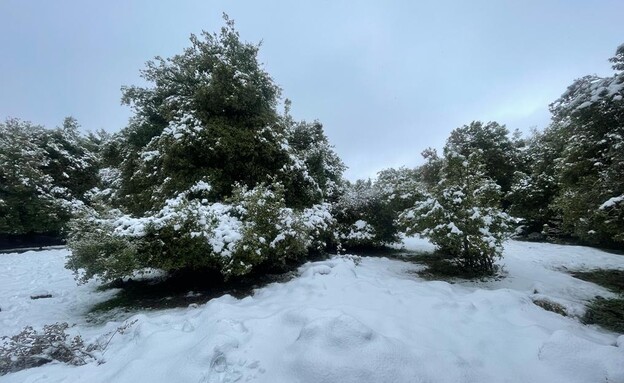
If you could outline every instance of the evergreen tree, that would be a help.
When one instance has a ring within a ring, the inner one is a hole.
[[[282,147],[285,133],[276,111],[280,89],[259,63],[257,57],[259,46],[241,41],[232,21],[225,17],[226,23],[219,34],[203,33],[201,37],[191,35],[191,46],[181,54],[168,59],[158,58],[147,63],[147,68],[142,71],[142,77],[154,86],[150,88],[123,87],[123,102],[131,105],[135,113],[129,126],[122,132],[121,165],[123,205],[135,214],[142,214],[160,205],[173,194],[181,192],[200,180],[209,180],[212,189],[210,198],[215,201],[230,196],[234,182],[252,187],[260,183],[271,183],[272,178],[288,161],[288,155]]]
[[[481,151],[482,160],[485,167],[485,172],[500,186],[503,197],[510,191],[515,171],[518,164],[518,142],[515,143],[506,127],[495,122],[483,123],[479,121],[475,121],[467,125],[465,125],[452,131],[447,141],[447,148],[467,158],[473,151]]]
[[[204,33],[201,37],[191,36],[191,46],[170,59],[155,58],[141,74],[152,86],[148,88],[128,87],[123,89],[123,101],[133,106],[135,114],[126,128],[102,146],[104,168],[100,172],[100,186],[89,195],[91,204],[74,224],[70,242],[73,252],[68,267],[77,272],[84,267],[84,277],[98,276],[106,280],[131,274],[136,270],[149,267],[170,271],[185,269],[216,269],[226,277],[248,273],[259,267],[280,267],[283,263],[334,242],[333,233],[334,220],[330,213],[328,201],[335,198],[344,166],[329,144],[320,123],[294,122],[288,111],[291,102],[287,101],[284,116],[277,112],[280,90],[257,60],[259,46],[241,41],[232,21],[225,16],[225,25],[218,34]]]
[[[286,100],[286,109],[281,121],[285,128],[286,144],[289,160],[282,168],[278,177],[285,186],[286,192],[286,200],[290,206],[304,207],[324,201],[335,201],[340,193],[342,182],[342,174],[346,167],[333,149],[324,133],[322,124],[316,120],[312,123],[303,122],[295,122],[290,115],[290,100]]]
[[[565,138],[565,143],[555,163],[559,192],[553,203],[553,208],[560,214],[564,231],[586,242],[613,246],[624,241],[624,222],[622,218],[622,205],[620,201],[624,193],[624,109],[624,76],[622,54],[624,49],[621,45],[612,59],[616,73],[610,77],[586,76],[575,81],[561,97],[550,106],[553,117],[552,128]]]
[[[508,197],[511,204],[510,213],[514,216],[522,219],[523,232],[528,234],[542,232],[545,226],[555,229],[558,225],[558,215],[553,208],[552,204],[559,190],[554,163],[559,156],[565,143],[565,137],[560,130],[552,126],[542,132],[533,131],[531,136],[526,140],[526,147],[520,153],[520,163],[514,175],[514,180]]]
[[[340,197],[334,206],[335,215],[338,221],[340,236],[343,245],[347,247],[379,247],[396,243],[400,240],[400,230],[397,224],[398,215],[405,209],[411,206],[422,197],[424,188],[420,180],[419,173],[415,169],[402,168],[396,169],[391,168],[379,171],[375,180],[358,180],[354,183],[348,183],[344,186]]]
[[[443,163],[443,159],[439,157],[436,149],[429,147],[421,153],[426,162],[424,164],[417,168],[417,172],[420,178],[424,184],[428,188],[432,188],[440,181],[441,177],[440,173],[442,168]]]
[[[15,119],[10,119],[0,125],[0,234],[16,235],[35,234],[49,234],[57,236],[62,234],[75,208],[81,204],[81,199],[86,191],[95,185],[98,164],[94,153],[87,148],[86,139],[80,135],[76,121],[69,117],[61,128],[48,129]]]
[[[513,228],[513,220],[500,209],[501,187],[487,174],[483,150],[477,149],[467,156],[457,152],[455,137],[445,145],[443,166],[440,171],[441,180],[425,194],[424,199],[416,202],[413,207],[407,209],[399,215],[399,223],[407,234],[419,234],[430,239],[438,248],[440,252],[457,260],[463,268],[478,272],[491,272],[493,268],[493,261],[502,254],[502,243]]]

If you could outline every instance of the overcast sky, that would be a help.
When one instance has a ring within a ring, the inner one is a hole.
[[[380,169],[421,163],[420,152],[428,146],[440,148],[451,130],[473,120],[498,121],[513,129],[543,128],[549,123],[548,104],[556,99],[574,79],[587,74],[611,75],[608,59],[624,40],[624,0],[445,1],[207,1],[48,1],[0,0],[0,119],[16,117],[50,127],[60,125],[65,116],[75,116],[84,128],[117,131],[126,125],[131,110],[120,105],[121,85],[143,84],[138,74],[146,61],[157,55],[167,57],[181,52],[189,43],[189,34],[219,30],[223,11],[233,18],[244,41],[263,42],[260,55],[265,67],[293,104],[292,113],[296,119],[320,120],[340,156],[349,167],[347,177],[352,179],[372,176]]]

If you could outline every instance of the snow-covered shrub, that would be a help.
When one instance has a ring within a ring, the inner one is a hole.
[[[339,242],[337,231],[337,221],[332,212],[332,205],[327,202],[323,202],[311,206],[303,210],[301,219],[309,235],[309,250],[312,252],[322,252],[336,249]]]
[[[276,185],[271,189],[263,185],[259,185],[255,188],[238,187],[231,198],[233,209],[241,221],[240,237],[233,250],[233,255],[223,267],[224,276],[246,274],[255,266],[263,264],[271,268],[283,266],[287,260],[303,257],[307,253],[308,239],[306,229],[302,220],[302,215],[285,206],[283,187]]]
[[[57,323],[52,325],[45,325],[41,333],[29,326],[24,328],[19,334],[9,337],[0,337],[0,376],[9,373],[38,366],[55,361],[78,366],[97,359],[92,352],[98,348],[96,344],[86,345],[80,335],[72,337],[64,331],[69,327],[67,323]]]
[[[342,242],[347,246],[369,246],[374,243],[375,239],[375,230],[370,224],[365,221],[360,219],[356,221],[353,225],[347,227],[347,231],[340,234],[340,238]]]
[[[103,214],[90,208],[81,219],[75,221],[69,243],[73,251],[67,266],[81,276],[82,282],[96,275],[104,280],[130,276],[137,270],[153,268],[169,271],[184,269],[216,269],[225,277],[244,275],[261,265],[271,269],[280,267],[290,260],[296,260],[305,256],[312,247],[319,246],[318,241],[327,233],[334,232],[333,221],[327,205],[315,205],[302,211],[286,207],[283,187],[279,184],[267,186],[261,184],[251,189],[240,185],[235,188],[232,197],[223,202],[210,202],[204,197],[210,193],[210,185],[201,181],[188,190],[169,200],[158,210],[142,217],[123,214],[118,210],[108,210]]]
[[[339,225],[339,237],[343,245],[347,247],[376,247],[396,243],[399,239],[399,228],[396,223],[399,213],[421,199],[423,194],[423,186],[416,171],[408,168],[401,168],[397,169],[387,169],[379,172],[375,180],[359,180],[354,183],[345,185],[343,191],[334,208]]]
[[[136,270],[140,268],[141,261],[137,259],[138,251],[144,245],[140,238],[118,236],[114,232],[114,220],[110,217],[102,219],[94,210],[71,222],[72,227],[68,241],[68,246],[73,250],[65,266],[75,272],[77,280],[84,282],[97,275],[103,280],[108,281],[130,275]]]
[[[369,224],[368,221],[374,214],[382,215],[382,202],[381,197],[374,188],[371,180],[359,180],[354,183],[347,183],[343,188],[341,196],[333,206],[338,225],[337,229],[339,238],[341,245],[348,247],[358,246],[375,247],[383,245],[377,236],[376,228]]]
[[[20,333],[12,336],[5,336],[0,338],[0,376],[5,374],[43,365],[52,362],[59,362],[77,366],[83,365],[90,362],[104,363],[103,356],[113,338],[118,334],[124,334],[138,321],[137,320],[127,321],[113,330],[102,335],[93,343],[86,344],[80,335],[72,336],[65,331],[71,326],[65,322],[60,322],[50,325],[44,325],[40,333],[31,326],[25,327]]]
[[[0,123],[0,234],[19,235],[34,233],[42,233],[58,235],[63,232],[76,207],[80,205],[85,192],[95,185],[98,164],[95,149],[88,138],[79,133],[76,121],[68,117],[61,128],[48,129],[15,119],[9,119],[4,123]]]
[[[456,258],[462,267],[474,271],[492,271],[494,258],[501,256],[503,241],[512,230],[514,220],[500,209],[500,186],[485,174],[478,150],[467,157],[445,149],[445,163],[441,170],[442,179],[435,188],[428,193],[425,200],[416,202],[414,206],[401,213],[398,221],[407,234],[419,234],[430,239],[444,255]]]

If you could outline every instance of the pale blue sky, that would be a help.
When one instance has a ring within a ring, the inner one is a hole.
[[[292,100],[295,119],[320,119],[337,151],[349,167],[348,178],[366,177],[385,167],[420,164],[420,152],[428,146],[441,147],[451,130],[473,120],[495,120],[526,132],[532,126],[543,128],[549,121],[548,107],[575,78],[591,73],[610,75],[609,59],[624,40],[624,0],[439,1],[195,1],[50,1],[0,0],[0,119],[15,117],[52,127],[60,124],[65,116],[75,116],[85,129],[120,130],[126,123],[131,111],[120,103],[120,86],[140,84],[139,71],[147,60],[157,55],[168,57],[187,47],[189,34],[220,29],[222,11],[233,17],[244,41],[264,41],[260,56],[270,74],[283,89],[283,95]]]

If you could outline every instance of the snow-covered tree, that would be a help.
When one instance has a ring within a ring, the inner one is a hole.
[[[398,242],[400,238],[400,231],[396,223],[399,213],[413,204],[422,197],[424,188],[416,170],[405,168],[394,169],[390,168],[380,171],[375,180],[358,180],[354,183],[347,183],[343,188],[342,193],[334,206],[335,214],[338,221],[341,241],[345,247],[379,247]]]
[[[506,127],[495,122],[484,123],[479,121],[475,121],[452,131],[447,141],[447,147],[458,154],[467,157],[475,151],[481,151],[481,156],[486,172],[501,188],[502,193],[506,193],[510,190],[513,178],[518,162],[518,141],[513,139]]]
[[[62,233],[76,206],[80,204],[85,191],[94,186],[98,166],[95,154],[87,146],[88,139],[79,133],[76,121],[68,117],[61,128],[49,129],[16,119],[9,119],[4,123],[0,123],[0,234],[20,235],[38,233],[57,235]]]
[[[277,113],[280,89],[257,60],[259,45],[241,41],[232,21],[225,15],[225,25],[218,34],[206,33],[191,37],[191,46],[178,55],[149,62],[142,74],[152,87],[124,87],[123,101],[131,105],[135,113],[128,126],[102,147],[104,168],[100,171],[100,185],[89,194],[91,204],[74,224],[69,243],[73,250],[68,267],[88,277],[115,278],[149,267],[172,271],[182,269],[216,269],[226,277],[248,273],[259,267],[276,267],[335,241],[332,218],[328,201],[335,197],[344,166],[329,144],[320,123],[294,122],[288,111],[291,102],[286,101],[286,113]]]
[[[225,25],[218,34],[205,32],[200,36],[191,35],[191,46],[179,54],[167,59],[158,57],[148,63],[141,75],[152,87],[123,87],[123,101],[133,107],[135,113],[129,125],[121,134],[123,144],[119,146],[121,165],[123,205],[135,214],[143,214],[161,205],[172,195],[184,191],[199,180],[208,179],[211,185],[211,199],[218,200],[231,194],[233,186],[237,182],[250,187],[260,183],[270,183],[281,168],[289,162],[289,156],[284,147],[285,133],[277,112],[280,90],[258,60],[259,45],[241,41],[232,21],[225,17]]]
[[[509,211],[514,216],[522,219],[521,225],[524,233],[528,234],[542,231],[545,225],[554,229],[559,218],[551,205],[559,190],[556,172],[554,164],[560,153],[565,143],[565,138],[555,127],[549,127],[542,132],[535,130],[526,141],[526,145],[519,154],[520,163],[514,175],[514,180],[507,198],[511,204]]]
[[[440,180],[441,175],[440,174],[444,161],[438,154],[436,149],[429,147],[422,152],[421,155],[425,159],[425,163],[417,168],[416,170],[420,179],[427,188],[434,187]]]
[[[500,209],[501,187],[487,174],[483,151],[477,149],[467,156],[455,151],[456,145],[451,141],[445,146],[444,162],[440,171],[441,181],[425,194],[424,200],[420,200],[400,214],[398,222],[407,234],[418,234],[428,238],[436,245],[441,253],[456,259],[461,266],[472,271],[485,272],[492,271],[495,258],[500,257],[502,252],[502,242],[512,230],[514,220]]]
[[[611,77],[586,76],[575,81],[561,97],[550,106],[553,119],[552,125],[565,139],[565,144],[555,162],[559,192],[553,204],[561,217],[564,231],[590,243],[608,245],[624,242],[624,221],[622,217],[624,207],[619,201],[624,192],[624,76],[622,55],[624,45],[618,48],[615,57],[611,59],[616,73]]]
[[[290,101],[286,99],[286,110],[281,119],[282,123],[285,127],[286,148],[289,158],[288,162],[281,168],[278,178],[284,185],[286,190],[286,198],[290,205],[304,207],[314,203],[318,203],[326,200],[335,201],[341,189],[342,175],[346,167],[335,152],[324,132],[322,124],[317,121],[311,123],[294,121],[289,113]]]
[[[337,217],[339,237],[342,245],[347,247],[364,246],[376,247],[381,245],[375,228],[368,222],[375,213],[380,213],[382,209],[382,201],[380,196],[373,187],[373,182],[370,180],[358,180],[353,183],[347,181],[343,187],[339,198],[333,206],[334,214]]]

